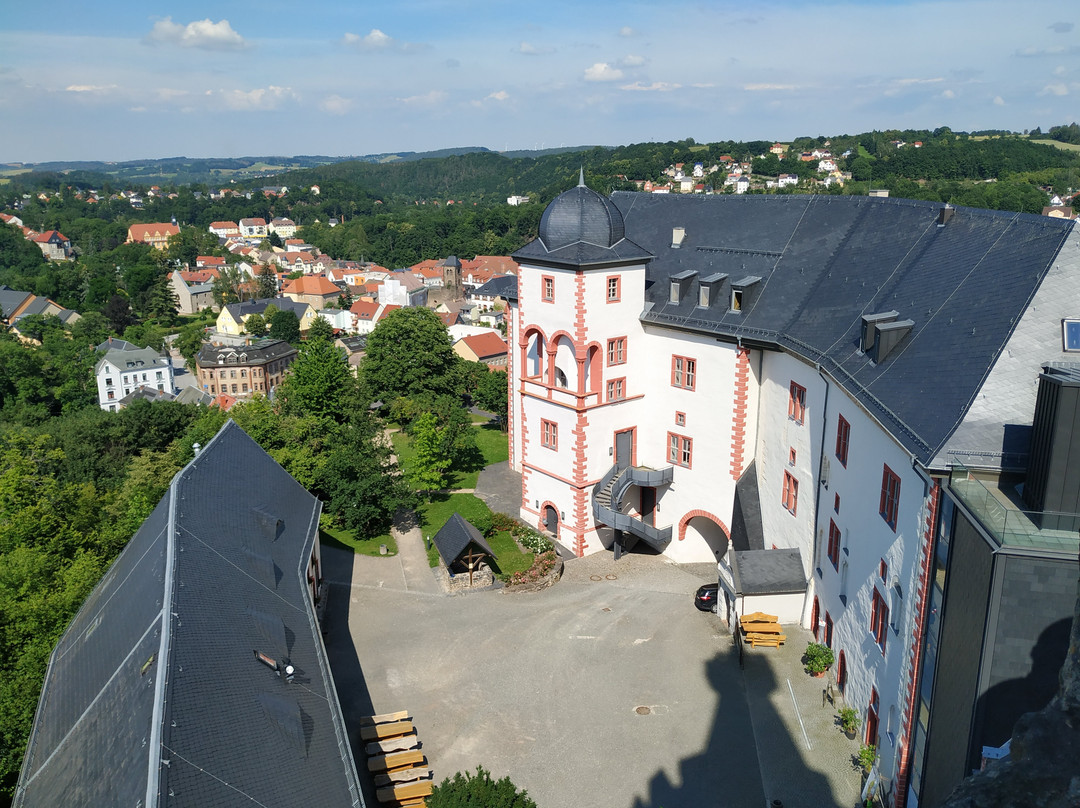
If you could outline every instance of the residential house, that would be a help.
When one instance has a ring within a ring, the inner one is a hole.
[[[217,305],[213,297],[213,281],[195,282],[189,283],[185,277],[185,273],[179,270],[174,270],[170,275],[170,287],[177,296],[178,304],[178,313],[186,315],[191,315],[208,308],[217,311]]]
[[[834,650],[836,690],[862,719],[862,742],[876,746],[881,787],[892,806],[936,805],[979,762],[982,746],[1000,746],[1019,714],[1052,694],[1075,598],[1080,496],[1066,475],[1076,440],[1055,413],[1073,412],[1080,395],[1080,233],[1071,221],[886,198],[771,195],[686,197],[617,192],[605,198],[581,184],[552,201],[541,220],[539,238],[514,254],[522,269],[509,312],[510,466],[522,473],[521,516],[578,555],[632,552],[641,544],[676,561],[717,563],[721,619],[734,629],[738,616],[761,608],[806,628]]]
[[[750,178],[744,174],[737,177],[733,184],[736,194],[745,194],[750,188]]]
[[[224,256],[196,256],[196,269],[213,269],[219,271],[226,266],[226,260]]]
[[[777,181],[777,186],[780,188],[788,187],[797,185],[800,177],[796,174],[779,174]]]
[[[507,342],[495,333],[488,333],[464,336],[453,344],[453,349],[456,354],[467,361],[479,362],[492,366],[501,367],[507,365]]]
[[[507,204],[511,206],[518,206],[528,204],[530,200],[530,196],[517,195],[513,195],[507,198]]]
[[[244,322],[253,314],[264,314],[268,306],[273,305],[279,310],[290,310],[297,314],[302,332],[308,330],[316,315],[315,310],[307,303],[294,301],[284,297],[271,298],[251,300],[228,304],[221,310],[216,322],[217,331],[229,335],[239,335],[244,333]]]
[[[1058,204],[1044,207],[1042,211],[1042,215],[1054,218],[1058,218],[1070,220],[1078,217],[1073,207]]]
[[[104,410],[115,411],[121,408],[120,401],[141,387],[147,387],[158,392],[175,394],[174,372],[170,359],[150,348],[142,348],[123,340],[111,338],[95,347],[101,357],[97,362],[94,370],[98,394],[99,407]]]
[[[148,224],[134,224],[129,227],[126,243],[146,243],[158,250],[164,251],[168,246],[168,242],[171,237],[179,234],[180,228],[174,223],[150,223]]]
[[[403,272],[395,272],[378,286],[378,303],[387,305],[421,307],[426,306],[428,295],[428,287],[411,273]]]
[[[354,319],[350,330],[354,333],[364,336],[374,330],[378,323],[385,315],[402,306],[383,304],[368,300],[358,300],[351,306],[350,311]]]
[[[53,650],[13,801],[15,808],[52,805],[173,807],[251,805],[364,806],[349,737],[320,628],[325,595],[318,527],[322,505],[230,419],[171,481],[163,497],[80,608]]]
[[[225,221],[215,221],[210,224],[208,229],[210,233],[216,235],[220,238],[235,238],[241,236],[240,228],[237,222]]]
[[[331,282],[325,276],[307,275],[287,282],[282,291],[283,296],[295,301],[306,303],[316,310],[335,304],[343,293],[343,289]]]
[[[341,309],[330,307],[327,307],[317,310],[317,315],[329,323],[336,333],[347,333],[352,332],[355,317],[351,311],[347,309]]]
[[[335,341],[335,345],[345,352],[349,366],[355,376],[358,374],[358,370],[366,351],[367,335],[351,335],[338,337]]]
[[[500,298],[503,288],[513,287],[516,296],[517,278],[513,275],[495,275],[479,286],[470,286],[466,295],[467,301],[473,304],[475,313],[488,312],[505,307],[505,301]]]
[[[297,228],[296,224],[292,219],[281,217],[277,217],[272,219],[268,226],[269,233],[276,233],[281,239],[290,239],[295,235]]]
[[[197,375],[199,388],[210,395],[228,394],[242,400],[258,395],[269,397],[284,378],[287,369],[297,357],[297,350],[289,343],[282,340],[262,339],[247,345],[231,345],[205,342],[196,356]]]
[[[259,216],[258,218],[244,218],[239,221],[240,236],[246,238],[264,238],[268,237],[267,221]]]
[[[0,316],[5,324],[21,337],[18,326],[20,320],[28,315],[56,316],[66,325],[76,322],[80,317],[79,313],[64,308],[50,299],[38,296],[31,293],[15,290],[6,285],[0,285]]]
[[[57,230],[50,230],[35,236],[32,240],[39,248],[46,259],[50,261],[61,261],[70,260],[72,256],[72,246],[70,240]]]

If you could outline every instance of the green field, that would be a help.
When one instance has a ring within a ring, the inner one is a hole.
[[[387,555],[396,555],[398,551],[395,539],[389,534],[358,540],[347,530],[339,528],[320,528],[320,540],[322,544],[345,549],[350,549],[356,553],[372,556],[380,556],[380,545],[387,544]]]
[[[480,470],[490,464],[508,461],[508,436],[493,422],[474,425],[475,440],[478,453],[474,456],[452,468],[447,476],[446,488],[450,490],[475,488]],[[410,436],[401,430],[390,435],[399,466],[406,471],[415,454]]]

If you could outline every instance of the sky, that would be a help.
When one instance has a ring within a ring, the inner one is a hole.
[[[335,156],[476,146],[499,150],[676,140],[778,140],[895,128],[1022,131],[1080,120],[1080,3],[1055,0],[859,0],[772,0],[768,3],[559,0],[525,3],[508,0],[370,0],[248,1],[58,0],[46,5],[0,0],[0,162],[319,154]]]

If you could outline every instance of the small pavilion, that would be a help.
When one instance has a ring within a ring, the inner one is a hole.
[[[488,557],[494,559],[495,555],[479,530],[455,511],[433,538],[434,543],[450,576],[469,573],[469,586],[472,586],[474,573],[478,571],[484,559]]]

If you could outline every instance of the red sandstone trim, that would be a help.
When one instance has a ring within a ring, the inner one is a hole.
[[[704,517],[714,522],[723,532],[726,538],[730,539],[730,530],[723,521],[714,515],[704,510],[696,509],[687,513],[680,519],[678,530],[678,541],[684,541],[688,522],[695,517]]]
[[[737,482],[745,471],[745,450],[748,391],[750,370],[749,363],[749,348],[741,347],[737,349],[732,422],[731,453],[730,473],[733,480]]]

